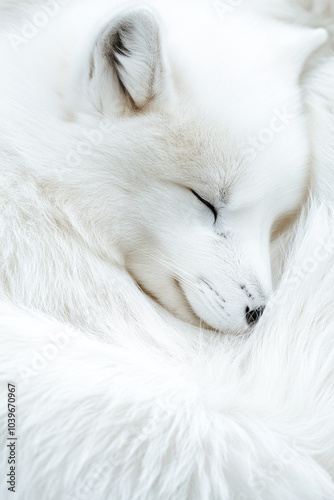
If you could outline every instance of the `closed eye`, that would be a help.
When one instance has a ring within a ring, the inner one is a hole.
[[[214,219],[216,223],[218,217],[218,213],[215,207],[210,203],[204,199],[197,193],[193,190],[190,191],[195,195],[197,199],[211,210],[214,216]]]

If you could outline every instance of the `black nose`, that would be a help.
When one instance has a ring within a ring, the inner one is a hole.
[[[246,320],[248,324],[248,325],[252,325],[256,323],[262,315],[265,309],[265,307],[264,306],[254,310],[250,310],[248,306],[246,309]]]

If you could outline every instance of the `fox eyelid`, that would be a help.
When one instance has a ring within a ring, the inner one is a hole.
[[[212,204],[201,197],[198,193],[191,189],[191,191],[196,197],[196,198],[211,210],[214,216],[215,222],[216,222],[218,217],[218,213],[216,209]]]

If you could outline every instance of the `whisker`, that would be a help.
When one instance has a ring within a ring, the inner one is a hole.
[[[170,271],[181,281],[185,283],[195,291],[198,291],[197,287],[195,286],[193,282],[189,280],[186,276],[186,274],[191,274],[187,273],[181,274],[181,272],[175,269],[171,260],[161,252],[160,252],[164,258],[164,259],[158,257],[152,253],[148,253],[147,251],[140,250],[141,253],[146,256],[153,259],[160,264]],[[170,261],[171,265],[170,264],[169,266],[167,261]]]

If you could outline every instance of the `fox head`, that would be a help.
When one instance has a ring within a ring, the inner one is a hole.
[[[327,35],[321,30],[309,30],[254,18],[240,12],[223,19],[211,8],[205,6],[182,10],[178,4],[177,9],[165,6],[164,23],[150,8],[140,6],[105,14],[97,20],[96,11],[82,20],[77,10],[68,12],[62,30],[77,30],[67,43],[67,64],[59,99],[67,122],[62,125],[66,133],[63,152],[67,167],[60,189],[75,196],[80,224],[90,236],[89,244],[107,260],[126,269],[144,292],[181,319],[197,324],[201,322],[221,331],[243,331],[256,322],[263,312],[271,292],[270,239],[274,223],[301,204],[307,188],[310,149],[308,145],[307,128],[299,82],[306,60],[324,41]]]

